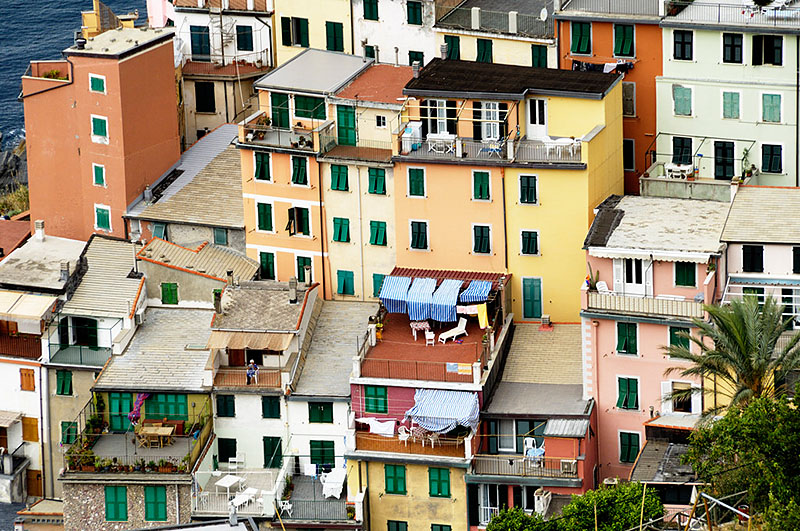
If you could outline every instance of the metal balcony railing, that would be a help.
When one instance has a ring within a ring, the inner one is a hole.
[[[675,297],[660,296],[652,297],[638,296],[619,294],[613,292],[605,293],[590,291],[588,295],[588,309],[591,310],[612,312],[616,313],[661,316],[667,317],[702,318],[704,314],[702,303]]]

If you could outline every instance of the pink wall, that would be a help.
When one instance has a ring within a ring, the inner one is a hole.
[[[653,292],[654,296],[663,295],[674,295],[681,296],[691,300],[696,294],[704,289],[704,284],[707,274],[707,264],[696,264],[696,287],[688,287],[675,286],[674,262],[660,261],[655,261],[653,267]],[[613,263],[612,259],[589,256],[587,251],[587,261],[591,266],[594,273],[600,272],[599,280],[606,282],[610,290],[614,291]],[[716,286],[718,291],[723,288]]]
[[[414,405],[414,398],[415,388],[405,387],[387,387],[387,394],[388,412],[386,415],[364,412],[363,385],[351,384],[351,408],[355,413],[357,418],[364,416],[379,418],[395,418],[400,422],[402,422],[405,412]]]

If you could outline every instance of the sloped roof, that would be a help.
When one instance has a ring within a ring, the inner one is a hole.
[[[506,382],[582,385],[581,348],[580,324],[555,324],[551,331],[541,330],[539,324],[527,323],[518,323],[516,327],[511,347],[508,354],[502,378]]]
[[[193,249],[177,245],[159,238],[155,238],[137,253],[137,258],[152,263],[217,280],[227,281],[227,271],[232,270],[235,278],[250,280],[260,268],[257,262],[230,248],[213,245],[205,242]]]
[[[30,235],[31,226],[29,221],[0,220],[0,260],[6,255],[10,253],[20,246]]]
[[[787,243],[796,244],[800,243],[800,189],[796,188],[740,186],[733,200],[721,237],[722,241],[740,243]]]
[[[374,64],[360,75],[342,90],[336,94],[337,98],[392,104],[400,106],[403,98],[403,87],[412,77],[412,70],[410,66],[400,66],[384,64]]]
[[[0,290],[0,318],[9,318],[39,320],[47,317],[54,308],[57,298],[53,296],[44,295],[14,291]]]

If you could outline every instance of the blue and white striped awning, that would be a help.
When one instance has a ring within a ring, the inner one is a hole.
[[[452,430],[458,425],[469,427],[474,433],[477,429],[479,417],[479,403],[477,393],[473,392],[424,389],[416,389],[414,399],[416,404],[404,414],[406,418],[410,418],[423,429],[437,433],[446,433]]]
[[[406,304],[411,277],[386,276],[384,280],[380,291],[379,298],[389,313],[406,313]]]
[[[436,280],[432,278],[415,278],[408,292],[407,299],[407,308],[410,320],[418,321],[431,318],[431,305],[433,297],[433,293],[436,287]]]
[[[444,279],[433,295],[431,310],[431,318],[437,321],[444,322],[454,322],[457,320],[456,307],[459,291],[462,284],[462,280]]]
[[[468,303],[485,302],[487,299],[492,286],[492,281],[472,280],[467,288],[460,296],[460,301],[463,303]]]

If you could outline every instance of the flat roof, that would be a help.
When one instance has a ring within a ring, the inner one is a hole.
[[[158,181],[162,181],[178,171],[180,175],[149,203],[141,199],[128,209],[128,217],[155,221],[194,224],[236,229],[244,229],[244,217],[242,199],[241,153],[231,142],[238,136],[238,125],[224,124],[202,138],[181,155],[179,162],[164,174]],[[203,204],[203,208],[198,208],[198,204]]]
[[[373,59],[364,60],[359,56],[336,52],[313,49],[308,49],[301,53],[255,82],[254,86],[259,89],[292,91],[314,93],[325,95],[334,93],[373,63]]]
[[[535,383],[542,384],[571,384],[580,386],[582,382],[581,349],[581,333],[579,324],[554,324],[551,330],[543,330],[538,323],[518,323],[515,328],[513,340],[509,351],[501,381],[506,382]]]
[[[400,66],[384,64],[373,64],[349,84],[336,94],[337,98],[397,105],[400,108],[403,98],[403,88],[412,77],[412,68],[408,66]]]
[[[0,285],[60,291],[65,287],[67,281],[61,280],[61,261],[69,262],[70,273],[74,272],[82,252],[86,246],[86,242],[46,235],[42,241],[33,236],[24,244],[5,257],[0,263]]]
[[[210,352],[205,347],[210,334],[210,324],[214,314],[213,310],[195,310],[175,308],[151,308],[146,310],[144,323],[140,325],[123,354],[112,356],[95,383],[94,390],[103,391],[125,390],[146,392],[150,391],[205,392],[210,388],[204,382],[205,369]]]
[[[299,283],[297,290],[297,303],[289,303],[289,286],[287,282],[267,281],[252,281],[226,286],[222,296],[222,313],[214,315],[213,330],[270,331],[296,331],[304,309],[304,298],[308,288]]]
[[[600,4],[594,0],[571,0],[555,14],[555,18],[568,18],[573,15],[592,15],[599,19],[609,18],[618,19],[630,18],[639,19],[646,19],[650,18],[656,22],[660,20],[659,11],[659,4],[662,0],[638,0],[635,2],[617,2]]]
[[[691,430],[699,423],[701,416],[698,414],[666,414],[650,419],[643,424],[647,426],[665,428]]]
[[[492,395],[488,407],[482,412],[489,415],[508,416],[523,416],[528,415],[557,417],[562,416],[579,416],[586,415],[590,412],[589,401],[582,399],[582,384],[556,384],[511,382],[501,379]]]
[[[107,238],[95,235],[90,241],[85,254],[88,268],[71,299],[64,304],[61,311],[67,314],[122,318],[129,317],[138,304],[144,281],[144,277],[129,276],[135,266],[135,253],[142,246],[123,240]]]
[[[63,516],[63,512],[64,502],[61,500],[42,498],[34,503],[29,507],[17,512],[18,515],[45,516]]]
[[[351,392],[349,380],[353,364],[352,359],[356,352],[356,338],[363,338],[368,328],[368,318],[376,314],[380,304],[367,302],[326,301],[317,320],[307,358],[293,396],[319,396],[349,398]]]
[[[173,38],[173,30],[166,28],[153,28],[139,27],[134,28],[120,27],[116,29],[106,31],[88,39],[83,49],[79,49],[76,45],[71,46],[63,51],[64,56],[80,56],[120,58],[133,54]]]
[[[228,10],[235,11],[245,11],[268,12],[268,4],[267,0],[254,0],[254,10],[247,9],[248,0],[229,0],[229,6]],[[198,9],[198,6],[197,0],[173,0],[174,6],[177,8],[193,8]],[[199,9],[206,10],[210,8],[214,8],[219,9],[222,4],[222,0],[206,0],[204,8],[199,8]]]
[[[257,262],[230,248],[211,244],[206,241],[194,248],[184,247],[155,237],[143,247],[137,254],[137,258],[151,263],[224,282],[227,281],[227,271],[233,271],[234,278],[249,280],[253,278],[259,267]]]
[[[493,97],[499,99],[521,99],[528,94],[537,94],[602,99],[622,77],[617,74],[606,74],[599,72],[589,72],[520,66],[436,58],[431,60],[420,72],[419,77],[410,79],[403,91],[405,95],[417,96],[421,97],[452,94],[456,97]]]
[[[490,11],[506,13],[510,11],[514,11],[520,14],[534,15],[539,16],[542,8],[547,8],[549,15],[553,13],[554,0],[467,0],[457,6],[464,9],[469,9],[476,7]]]
[[[726,242],[747,243],[800,243],[800,189],[796,188],[744,186],[740,186],[730,207],[730,211],[722,231],[721,240]]]

